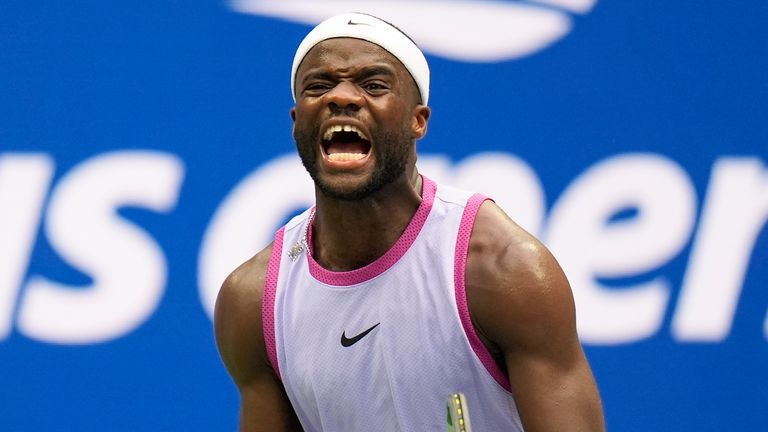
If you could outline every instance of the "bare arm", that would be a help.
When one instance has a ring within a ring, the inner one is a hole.
[[[272,247],[270,246],[232,272],[223,284],[217,299],[214,318],[216,341],[223,361],[240,392],[240,415],[239,428],[240,432],[275,431],[297,431],[301,428],[282,385],[268,361],[262,326],[262,295],[266,270]]]
[[[596,384],[576,333],[574,304],[569,284],[556,260],[542,244],[509,219],[494,203],[487,201],[480,208],[472,234],[467,266],[467,296],[476,329],[484,341],[502,351],[512,390],[526,432],[551,431],[601,431],[605,429],[602,408]]]

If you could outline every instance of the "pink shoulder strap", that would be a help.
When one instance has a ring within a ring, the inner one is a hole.
[[[269,361],[279,379],[281,377],[278,362],[276,350],[275,331],[275,304],[277,284],[279,273],[283,244],[284,226],[276,234],[268,265],[263,292],[262,303],[262,322],[264,339]]]
[[[470,344],[478,358],[498,384],[508,391],[512,391],[508,378],[496,363],[486,346],[482,343],[473,326],[467,301],[465,280],[466,272],[466,264],[470,239],[475,220],[480,207],[488,198],[479,194],[474,194],[468,201],[463,213],[460,224],[456,246],[454,274],[454,281],[456,302],[462,326]]]

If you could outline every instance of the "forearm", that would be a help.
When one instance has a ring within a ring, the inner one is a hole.
[[[604,432],[605,428],[603,410],[596,384],[589,368],[585,363],[574,369],[564,371],[545,367],[538,371],[529,370],[527,377],[517,379],[517,384],[513,383],[515,391],[515,400],[526,432],[560,432],[564,431],[585,432]]]

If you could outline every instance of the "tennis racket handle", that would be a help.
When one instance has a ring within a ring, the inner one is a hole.
[[[449,394],[446,406],[447,406],[447,432],[471,432],[471,426],[469,412],[466,397],[463,393],[458,392]]]

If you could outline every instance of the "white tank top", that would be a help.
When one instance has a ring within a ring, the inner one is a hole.
[[[446,399],[451,392],[463,392],[466,396],[474,432],[522,431],[520,419],[510,391],[509,382],[478,337],[472,326],[465,294],[464,275],[469,239],[476,214],[485,197],[441,186],[423,176],[422,202],[403,234],[388,252],[374,262],[362,268],[346,272],[332,272],[321,267],[307,251],[307,243],[311,244],[311,209],[294,218],[277,233],[266,277],[263,304],[263,324],[269,359],[282,382],[305,431],[353,432],[358,431],[446,431]]]

